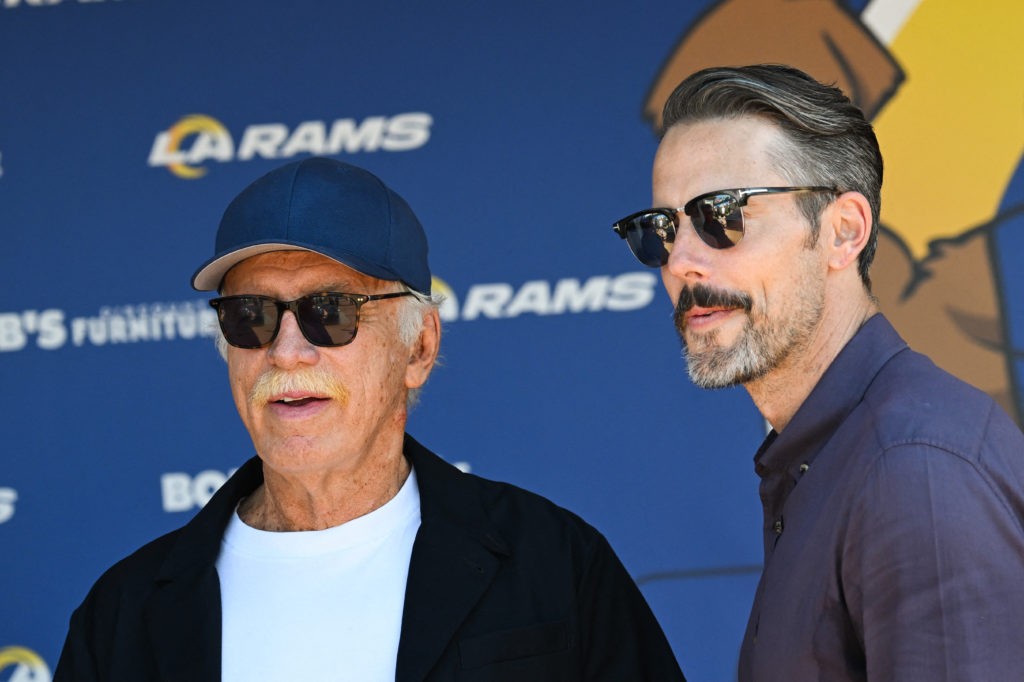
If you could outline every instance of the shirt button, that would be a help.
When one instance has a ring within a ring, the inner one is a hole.
[[[781,535],[783,531],[783,522],[781,518],[776,520],[773,525],[773,529],[776,535]]]
[[[806,473],[809,469],[809,464],[805,463],[802,463],[799,467],[800,474],[801,473]]]

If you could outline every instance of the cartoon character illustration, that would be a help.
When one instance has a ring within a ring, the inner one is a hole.
[[[874,0],[859,17],[837,0],[725,0],[714,5],[687,30],[653,82],[644,107],[645,115],[658,130],[662,105],[678,82],[697,69],[723,64],[788,63],[843,89],[874,123],[886,164],[878,249],[872,272],[873,290],[883,310],[912,347],[931,356],[937,364],[992,395],[1019,423],[1024,424],[1024,396],[1021,392],[1024,354],[1011,340],[1014,328],[1024,338],[1024,319],[1015,319],[1014,311],[1024,311],[1024,272],[1013,272],[1015,283],[1005,281],[1006,266],[1012,261],[1001,250],[1001,236],[1016,224],[1015,235],[1024,229],[1024,109],[1024,64],[1017,49],[1024,36],[1024,3],[931,3],[900,0]]]

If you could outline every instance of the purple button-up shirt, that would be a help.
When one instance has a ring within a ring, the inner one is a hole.
[[[988,396],[936,368],[927,358],[910,350],[882,315],[872,317],[840,353],[782,433],[771,432],[755,457],[764,512],[764,568],[742,646],[739,673],[740,682],[829,680],[995,681],[1024,680],[1024,434]]]

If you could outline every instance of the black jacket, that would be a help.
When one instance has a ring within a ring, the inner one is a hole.
[[[602,535],[577,516],[530,492],[460,472],[406,435],[404,452],[417,473],[422,521],[412,551],[395,677],[400,682],[435,680],[554,682],[601,680],[620,682],[683,680],[672,651],[644,599]],[[221,619],[219,582],[215,567],[222,536],[239,500],[262,483],[262,465],[256,457],[246,463],[187,525],[148,544],[105,572],[73,616],[53,682],[124,681],[207,682],[221,679]]]

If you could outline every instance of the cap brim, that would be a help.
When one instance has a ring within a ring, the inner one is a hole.
[[[394,273],[381,271],[379,267],[363,262],[359,259],[342,254],[328,253],[321,249],[302,244],[279,242],[268,242],[247,245],[212,259],[201,266],[192,277],[192,287],[198,291],[214,291],[219,289],[224,277],[230,269],[245,259],[265,253],[277,251],[307,251],[320,254],[365,275],[388,281],[401,281]]]
[[[310,250],[295,245],[271,243],[263,243],[242,248],[215,258],[202,265],[193,276],[191,281],[192,287],[198,291],[213,291],[218,289],[223,278],[229,269],[244,259],[267,252],[293,250]]]

